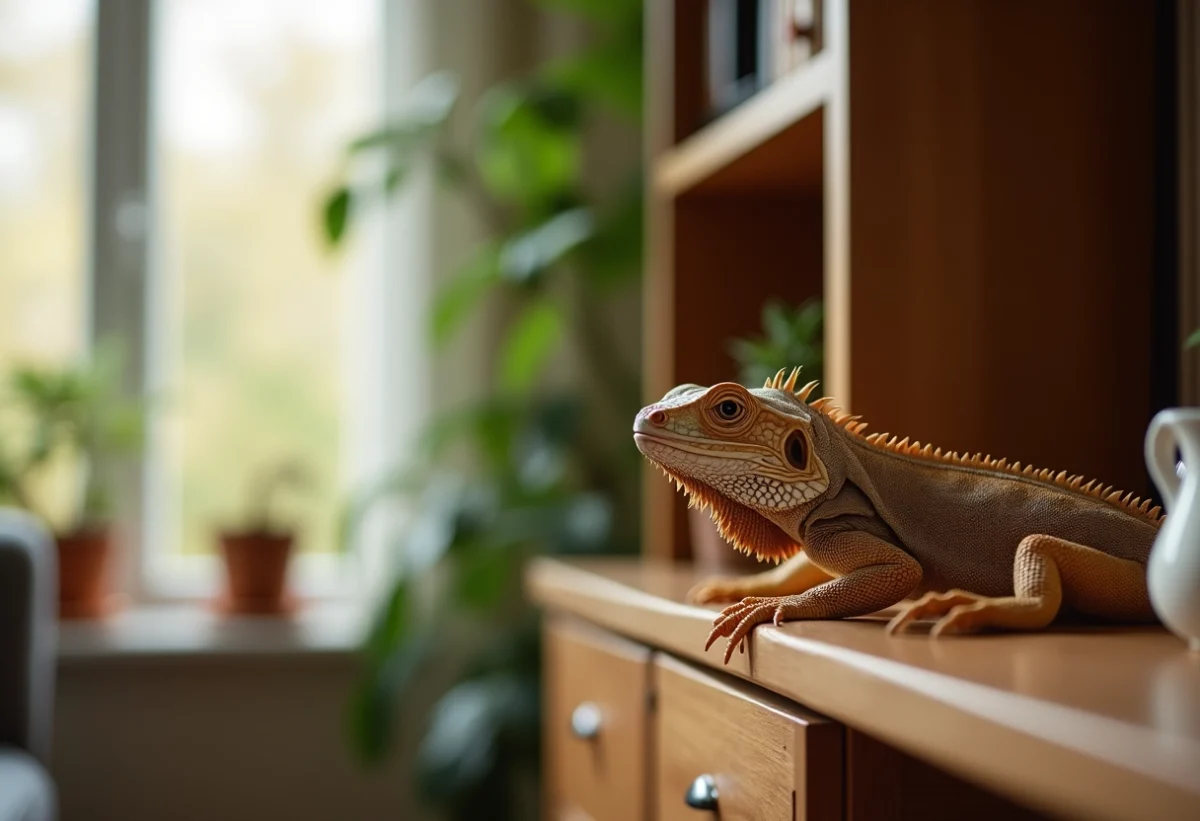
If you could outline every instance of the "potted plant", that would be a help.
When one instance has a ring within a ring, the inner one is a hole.
[[[138,452],[143,440],[143,403],[124,394],[120,386],[121,358],[116,348],[107,343],[98,347],[95,356],[88,362],[62,367],[19,367],[8,377],[5,420],[8,424],[8,447],[0,447],[0,501],[20,506],[44,521],[55,534],[58,552],[60,616],[71,618],[97,617],[112,611],[117,601],[109,582],[114,542],[112,473],[120,458]],[[81,479],[76,499],[68,502],[66,510],[51,511],[44,499],[55,478],[63,479],[63,468],[79,470]]]
[[[794,308],[779,300],[769,300],[762,309],[763,336],[735,339],[729,343],[729,352],[739,366],[739,381],[749,388],[759,388],[780,370],[800,366],[806,381],[823,377],[823,304],[819,298],[813,298]],[[759,569],[754,558],[733,550],[720,535],[707,513],[699,508],[690,508],[689,525],[695,563],[706,572]]]
[[[227,573],[227,590],[218,601],[218,610],[231,614],[276,615],[291,612],[296,605],[286,588],[287,571],[296,536],[296,527],[283,521],[274,509],[279,496],[288,488],[299,489],[308,486],[308,475],[301,465],[292,462],[279,462],[256,476],[249,488],[247,508],[240,526],[222,530],[219,534],[220,547]]]

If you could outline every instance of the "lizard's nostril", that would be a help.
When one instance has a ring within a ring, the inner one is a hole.
[[[665,424],[667,420],[667,414],[661,410],[655,410],[648,415],[648,420],[653,424],[661,426]]]

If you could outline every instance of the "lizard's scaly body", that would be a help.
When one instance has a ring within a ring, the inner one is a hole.
[[[729,637],[726,658],[757,623],[802,618],[835,618],[869,613],[925,593],[893,620],[890,630],[903,630],[916,618],[940,616],[934,635],[987,628],[1034,629],[1046,626],[1064,608],[1098,619],[1137,622],[1154,620],[1146,591],[1144,566],[1161,520],[1159,509],[1110,487],[982,455],[961,455],[881,434],[863,435],[865,424],[833,407],[826,399],[805,403],[815,383],[794,392],[798,370],[785,379],[782,371],[762,389],[751,391],[728,382],[708,389],[682,385],[637,415],[634,435],[640,449],[699,504],[710,508],[722,534],[738,549],[784,565],[753,577],[709,581],[692,592],[696,601],[742,600],[719,615],[709,641]]]

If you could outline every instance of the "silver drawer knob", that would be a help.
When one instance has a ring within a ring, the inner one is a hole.
[[[714,776],[707,774],[702,774],[695,779],[685,794],[685,801],[688,806],[695,809],[709,811],[716,810],[718,801],[718,790]]]
[[[574,709],[571,715],[571,731],[576,738],[583,740],[591,740],[596,738],[599,734],[602,722],[602,716],[600,708],[594,702],[583,702]]]

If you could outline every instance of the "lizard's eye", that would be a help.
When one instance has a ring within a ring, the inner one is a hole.
[[[793,430],[788,436],[784,444],[784,452],[788,462],[793,468],[802,471],[807,468],[808,456],[808,446],[803,434],[800,430]]]
[[[739,418],[743,411],[742,405],[733,399],[727,399],[716,405],[716,412],[719,417],[727,421],[733,421]]]

